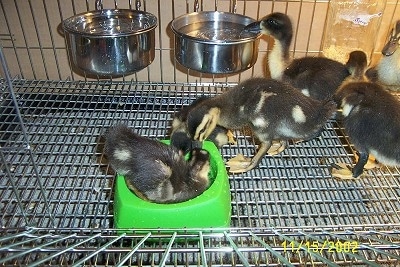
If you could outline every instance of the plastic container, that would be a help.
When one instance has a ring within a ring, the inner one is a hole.
[[[331,0],[329,6],[326,24],[323,38],[322,53],[326,57],[331,58],[343,63],[346,63],[350,52],[356,50],[361,50],[365,52],[370,60],[372,55],[377,36],[379,26],[386,5],[386,1],[361,0],[349,1],[343,1]]]
[[[123,176],[117,175],[115,188],[114,209],[114,224],[115,228],[153,229],[160,228],[164,229],[179,228],[226,228],[230,226],[231,206],[231,200],[228,176],[224,162],[220,153],[216,146],[210,140],[203,142],[203,149],[207,150],[210,154],[210,159],[211,169],[209,175],[211,180],[211,184],[207,190],[200,195],[194,198],[184,202],[169,204],[164,204],[154,203],[141,199],[128,189]],[[169,143],[169,141],[164,140],[163,143]]]

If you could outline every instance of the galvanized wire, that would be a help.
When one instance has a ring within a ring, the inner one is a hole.
[[[20,182],[12,186],[10,179],[0,184],[5,210],[2,225],[8,227],[23,226],[5,218],[18,218],[20,213],[15,209],[24,202],[23,211],[29,211],[29,218],[34,218],[35,226],[51,226],[45,217],[51,215],[43,210],[53,210],[57,227],[89,227],[93,226],[110,227],[112,198],[113,173],[103,160],[101,135],[108,126],[121,122],[129,124],[141,134],[153,138],[165,138],[168,134],[173,113],[200,95],[215,95],[226,89],[220,88],[170,84],[146,84],[110,82],[34,81],[14,80],[13,85],[24,125],[29,133],[27,140],[36,158],[33,167],[29,155],[3,151],[4,162],[12,162],[7,175]],[[258,168],[244,174],[230,176],[232,200],[232,224],[236,227],[259,227],[289,225],[302,225],[391,224],[399,221],[399,174],[396,168],[383,167],[368,171],[363,179],[343,182],[331,177],[329,167],[332,162],[344,162],[350,164],[354,161],[355,152],[338,121],[330,121],[319,138],[302,143],[291,143],[282,154],[271,157],[264,157]],[[237,131],[238,146],[225,146],[222,151],[225,161],[239,153],[251,155],[257,147],[245,132]],[[7,131],[2,132],[2,147],[17,147],[24,144],[24,136],[15,125],[6,121],[5,126]],[[48,199],[47,204],[40,204],[43,198],[37,194],[35,181],[26,177],[35,176],[35,167],[43,183],[43,193]],[[13,201],[13,194],[4,193],[10,190],[17,190],[22,197],[21,201]],[[6,109],[13,107],[13,103],[5,101]]]
[[[194,230],[189,233],[179,230],[173,232],[159,229],[146,234],[133,232],[125,234],[118,234],[113,230],[88,229],[84,230],[31,228],[10,230],[2,234],[0,251],[4,257],[0,260],[1,264],[21,264],[28,263],[32,265],[61,263],[63,265],[72,265],[77,266],[82,264],[96,266],[108,265],[120,266],[125,265],[158,266],[195,266],[200,265],[253,266],[302,266],[306,264],[316,266],[336,266],[351,265],[374,266],[394,266],[399,263],[400,240],[398,231],[375,227],[378,230],[370,231],[366,229],[358,230],[346,230],[339,227],[334,231],[319,229],[288,230],[267,228],[261,231],[253,229],[233,229],[218,233]],[[346,242],[353,244],[346,247]]]

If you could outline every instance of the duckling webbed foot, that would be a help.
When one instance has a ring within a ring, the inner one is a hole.
[[[374,157],[369,157],[369,153],[360,152],[360,153],[359,157],[356,153],[356,161],[357,161],[356,165],[352,168],[348,165],[344,163],[334,163],[331,165],[332,169],[331,173],[333,177],[340,179],[345,180],[357,179],[363,173],[364,169],[372,169],[377,167],[378,165],[376,162]]]
[[[286,146],[286,141],[281,140],[279,141],[273,141],[271,147],[268,149],[267,154],[270,155],[276,155],[280,153],[285,150]]]
[[[254,168],[258,165],[262,158],[267,152],[271,146],[271,143],[265,144],[267,143],[262,143],[258,151],[254,157],[252,158],[247,158],[240,154],[231,159],[226,163],[229,168],[229,172],[232,173],[241,173],[246,172]]]
[[[229,168],[229,172],[232,173],[240,173],[245,172],[246,168],[251,164],[251,158],[247,158],[243,155],[241,154],[239,154],[237,155],[226,162],[226,163]]]
[[[354,176],[353,178],[353,173],[350,166],[344,163],[332,163],[331,166],[331,173],[332,177],[342,180],[351,180],[356,178]]]
[[[228,139],[228,143],[232,145],[237,145],[237,142],[235,137],[232,131],[228,129],[226,134]]]

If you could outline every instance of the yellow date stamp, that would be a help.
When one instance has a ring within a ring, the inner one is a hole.
[[[328,240],[320,241],[315,240],[311,241],[306,240],[292,241],[288,241],[286,240],[281,243],[284,252],[294,252],[296,253],[300,251],[305,251],[310,252],[321,253],[324,251],[331,252],[331,253],[335,252],[342,253],[340,252],[351,253],[357,253],[359,248],[359,243],[356,241],[343,241],[339,240],[333,241]]]

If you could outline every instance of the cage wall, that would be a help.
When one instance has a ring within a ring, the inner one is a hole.
[[[189,70],[176,62],[173,55],[174,39],[170,27],[170,22],[178,16],[195,11],[197,2],[199,11],[219,11],[232,12],[258,19],[273,11],[288,13],[293,20],[295,36],[291,47],[292,55],[296,57],[307,55],[317,55],[320,51],[322,38],[328,6],[328,1],[317,0],[313,1],[306,0],[286,1],[243,1],[223,0],[215,1],[175,0],[164,2],[153,0],[129,1],[110,1],[104,0],[102,8],[128,8],[144,10],[158,16],[158,26],[156,30],[155,59],[147,68],[136,73],[122,78],[113,78],[119,80],[127,80],[161,82],[234,82],[247,77],[258,75],[266,75],[266,60],[272,41],[266,37],[262,38],[259,48],[259,57],[254,67],[239,74],[227,75],[208,75]],[[12,76],[18,75],[23,78],[28,79],[63,80],[67,79],[78,80],[86,79],[71,71],[67,58],[67,54],[61,24],[62,20],[79,13],[95,10],[95,1],[35,1],[22,1],[2,0],[0,8],[0,22],[3,26],[0,30],[0,36],[6,57],[10,63],[10,71]],[[391,25],[399,15],[398,1],[387,1],[375,48],[375,54],[378,59]]]

